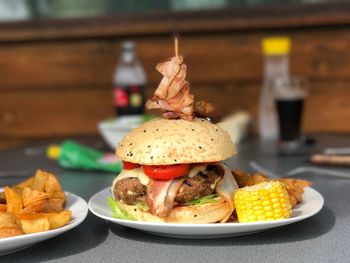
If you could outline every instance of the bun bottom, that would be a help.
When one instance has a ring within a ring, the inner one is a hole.
[[[121,208],[125,209],[136,221],[155,222],[178,223],[198,224],[213,223],[218,222],[226,216],[230,211],[230,210],[224,198],[214,203],[209,203],[201,205],[183,206],[176,207],[172,209],[170,213],[166,218],[162,218],[140,209],[133,205],[128,205],[124,203],[117,201]]]

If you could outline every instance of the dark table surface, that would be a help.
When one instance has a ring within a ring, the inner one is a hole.
[[[0,257],[0,262],[44,262],[48,261],[71,262],[249,262],[350,262],[350,205],[350,179],[337,178],[308,172],[297,176],[314,182],[313,187],[321,193],[325,200],[324,208],[315,216],[300,222],[251,235],[229,238],[200,240],[178,239],[155,236],[109,223],[96,217],[90,213],[84,222],[74,229],[61,235],[33,246],[22,251]],[[31,176],[38,167],[55,173],[59,176],[65,190],[76,194],[88,201],[91,196],[98,191],[111,185],[114,175],[105,173],[96,173],[80,171],[70,171],[62,169],[53,161],[46,159],[45,154],[46,143],[0,152],[0,185],[12,184],[23,180],[25,176]],[[238,146],[238,156],[228,162],[229,166],[252,172],[248,162],[253,160],[278,173],[282,174],[294,168],[307,165],[308,153],[316,152],[325,147],[339,147],[350,146],[350,135],[317,135],[315,144],[306,148],[304,155],[292,156],[277,156],[275,146],[269,143],[260,143],[254,139],[246,140]],[[97,148],[104,147],[100,139],[89,139],[82,141]],[[350,170],[343,168],[345,172]]]

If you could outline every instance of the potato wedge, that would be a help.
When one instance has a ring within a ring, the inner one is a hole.
[[[21,211],[23,207],[22,197],[15,191],[9,187],[5,187],[4,191],[5,191],[6,200],[7,204],[7,212],[10,213],[16,213]]]
[[[11,228],[21,228],[20,222],[19,221],[14,214],[10,213],[2,212],[0,212],[0,229]]]
[[[34,177],[34,179],[32,183],[31,188],[32,189],[42,192],[46,191],[45,190],[46,181],[49,174],[39,169],[36,173]]]
[[[4,229],[0,229],[0,238],[4,238],[9,237],[16,236],[24,234],[23,230],[19,228],[2,228]]]
[[[47,200],[43,200],[36,202],[29,205],[21,210],[19,213],[38,213],[42,212],[46,209],[47,205]]]
[[[49,219],[50,225],[50,229],[55,229],[61,227],[65,225],[70,221],[72,212],[69,210],[64,210],[64,211],[56,213],[46,213],[45,216]]]
[[[50,229],[50,226],[48,218],[44,217],[37,217],[39,218],[27,219],[19,219],[21,223],[23,230],[23,232],[27,234],[40,232],[47,231]]]
[[[50,199],[61,199],[65,204],[66,200],[66,197],[64,192],[62,191],[60,192],[54,192],[54,193],[50,195]]]
[[[22,222],[22,220],[36,220],[40,218],[45,218],[49,219],[50,229],[53,229],[61,227],[65,225],[70,221],[71,217],[71,211],[69,210],[64,210],[64,211],[56,213],[33,213],[27,214],[19,213],[21,214],[16,214],[17,218]]]
[[[51,198],[53,199],[48,199],[46,203],[46,206],[43,212],[60,212],[64,210],[64,204],[65,204],[64,200],[56,198]]]
[[[26,207],[30,205],[39,201],[45,200],[49,198],[49,196],[47,193],[38,191],[37,190],[33,190],[28,187],[27,187],[23,189],[22,196],[23,202],[23,206]]]
[[[26,180],[16,185],[16,187],[17,187],[21,189],[23,189],[27,187],[31,188],[32,185],[34,181],[34,177],[31,177]]]
[[[61,185],[55,175],[51,174],[48,173],[45,187],[45,191],[49,194],[53,194],[55,192],[62,192],[62,188]]]
[[[7,205],[5,204],[0,204],[0,212],[6,212],[7,210]]]
[[[47,181],[46,180],[45,190],[50,196],[50,198],[56,198],[66,200],[65,194],[62,189],[62,187],[56,176],[52,174],[48,174]]]
[[[63,211],[64,207],[64,202],[62,199],[58,199],[56,198],[54,199],[49,199],[38,201],[29,205],[21,210],[20,213],[41,213],[58,212]]]

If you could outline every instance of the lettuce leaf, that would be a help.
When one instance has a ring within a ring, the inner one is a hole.
[[[134,218],[125,210],[121,208],[118,204],[112,197],[108,197],[108,204],[111,209],[112,209],[113,213],[113,217],[119,219],[130,220],[134,220]]]
[[[144,211],[149,211],[149,207],[148,207],[147,203],[140,202],[136,204],[136,207],[141,210]]]
[[[208,203],[214,203],[218,201],[217,199],[218,195],[216,192],[215,194],[211,194],[211,195],[204,196],[200,198],[192,200],[184,204],[189,205],[202,205]]]

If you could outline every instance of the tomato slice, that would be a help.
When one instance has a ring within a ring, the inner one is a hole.
[[[141,166],[140,164],[124,161],[123,162],[123,169],[128,170],[134,169],[139,167]]]
[[[145,174],[151,178],[156,179],[161,179],[165,180],[172,179],[178,177],[187,175],[189,171],[189,164],[175,164],[173,165],[144,165],[143,168]]]

